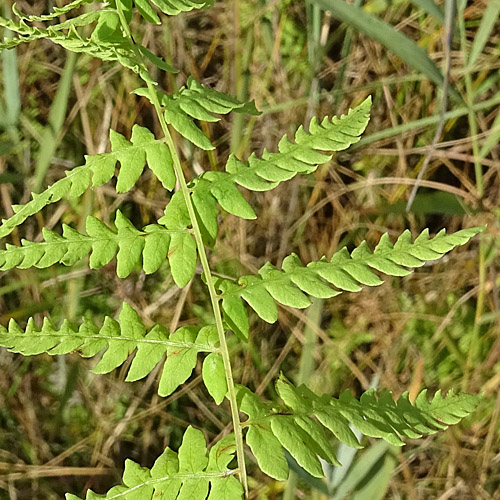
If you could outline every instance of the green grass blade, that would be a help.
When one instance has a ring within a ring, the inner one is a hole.
[[[422,9],[430,15],[434,17],[439,20],[444,25],[444,13],[442,9],[432,0],[411,0],[411,2]]]
[[[325,466],[326,472],[327,485],[330,492],[335,492],[342,487],[349,472],[355,458],[359,450],[358,450],[340,442],[337,451],[337,458],[342,465],[340,466],[333,466],[329,464]],[[349,426],[360,442],[364,435],[352,425]],[[335,496],[331,500],[337,500]]]
[[[0,119],[4,127],[14,126],[17,122],[21,106],[19,88],[19,84],[17,60],[17,53],[15,47],[14,49],[2,51],[2,68],[4,88],[5,98],[5,114]],[[12,32],[6,28],[3,33],[6,38],[12,37]],[[4,10],[6,17],[10,18],[10,10],[5,5]]]
[[[346,32],[342,46],[341,55],[341,59],[343,62],[339,69],[337,78],[336,78],[333,91],[332,92],[334,95],[334,109],[338,108],[343,98],[343,94],[342,90],[344,87],[345,80],[345,76],[347,69],[347,61],[350,54],[353,42],[353,28],[349,27]],[[362,0],[354,0],[353,4],[356,8],[360,6]]]
[[[58,138],[64,122],[73,75],[77,57],[75,52],[69,52],[67,58],[62,77],[59,84],[49,115],[48,124],[45,129],[43,134],[36,165],[34,185],[34,191],[37,192],[42,188],[45,177],[58,144]]]
[[[498,113],[495,118],[493,122],[489,133],[480,150],[479,155],[481,159],[485,158],[491,151],[492,149],[500,143],[500,113]]]
[[[2,56],[3,76],[5,96],[6,112],[6,117],[4,123],[7,126],[14,126],[18,120],[20,109],[19,81],[17,67],[17,56],[16,49],[2,51]]]
[[[478,30],[475,36],[473,44],[469,55],[468,66],[471,67],[476,62],[477,58],[483,50],[486,43],[490,37],[491,33],[500,14],[500,0],[489,0],[485,10]]]
[[[396,465],[396,458],[390,453],[391,445],[382,441],[377,443],[360,456],[352,467],[345,479],[341,484],[331,500],[340,500],[348,498],[352,500],[381,500],[385,495],[389,481]]]
[[[443,75],[425,51],[412,40],[408,38],[388,24],[374,16],[367,13],[362,9],[346,3],[342,0],[313,0],[313,2],[331,12],[332,16],[340,20],[350,26],[364,33],[372,39],[380,43],[393,52],[411,67],[424,74],[441,88],[444,81]]]

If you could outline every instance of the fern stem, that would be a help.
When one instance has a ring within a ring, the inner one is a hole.
[[[193,228],[193,233],[197,244],[198,252],[211,302],[220,343],[220,350],[223,361],[228,389],[228,393],[236,443],[237,458],[239,470],[239,476],[248,497],[248,488],[242,430],[239,413],[228,347],[225,334],[219,302],[219,297],[216,291],[200,229],[196,217],[189,191],[175,147],[167,125],[161,113],[161,108],[156,96],[155,90],[149,82],[148,84],[149,90],[153,97],[154,106],[160,119],[161,126],[166,138],[167,145],[171,151],[174,162],[174,169],[182,190]]]
[[[231,364],[219,302],[219,297],[215,288],[214,282],[202,237],[190,195],[178,155],[167,125],[161,112],[161,108],[152,85],[148,83],[149,90],[153,97],[154,106],[159,117],[161,126],[166,138],[167,145],[171,151],[174,162],[174,169],[182,190],[193,228],[193,234],[196,241],[198,252],[211,302],[220,343],[220,350],[223,361],[228,389],[228,393],[236,443],[237,457],[240,479],[248,497],[248,488],[242,431]]]
[[[175,145],[166,122],[153,83],[146,82],[152,102],[165,138],[166,143],[172,155],[175,173],[185,200],[191,222],[199,256],[211,302],[220,344],[220,350],[223,361],[228,391],[228,396],[234,429],[237,459],[239,471],[239,477],[245,491],[245,496],[248,497],[248,484],[244,451],[243,436],[231,364],[219,302],[219,297],[215,287],[200,228],[196,216],[189,190]],[[117,1],[116,6],[122,28],[132,44],[137,56],[142,62],[144,69],[148,72],[141,53],[137,48],[121,6]]]

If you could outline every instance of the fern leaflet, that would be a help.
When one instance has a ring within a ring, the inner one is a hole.
[[[227,389],[223,372],[218,368],[222,362],[217,345],[218,339],[217,333],[213,325],[201,328],[192,326],[183,327],[172,333],[158,323],[148,331],[136,311],[124,302],[118,321],[106,316],[101,328],[86,318],[78,328],[65,320],[58,330],[49,320],[45,319],[41,328],[37,328],[31,317],[24,332],[13,319],[6,328],[0,326],[0,345],[12,352],[20,353],[26,356],[44,353],[51,355],[60,355],[76,351],[83,357],[94,357],[101,351],[107,349],[98,363],[92,371],[98,374],[108,373],[122,365],[135,350],[135,355],[129,369],[125,380],[130,382],[140,380],[149,374],[166,355],[166,359],[160,379],[158,391],[159,396],[168,396],[190,377],[196,365],[198,352],[210,353],[204,360],[204,379],[210,393],[219,404],[224,397]]]
[[[18,34],[18,36],[12,39],[6,38],[0,44],[0,49],[11,49],[23,43],[27,43],[39,39],[48,39],[70,51],[78,53],[83,53],[100,59],[104,61],[115,61],[139,75],[143,81],[156,84],[151,78],[141,59],[137,55],[131,42],[122,35],[118,15],[114,9],[104,9],[99,11],[89,12],[55,25],[51,25],[47,29],[29,26],[24,20],[17,22],[0,17],[0,25]],[[151,62],[163,71],[178,72],[161,58],[153,54],[146,48],[136,43],[137,50]],[[78,32],[76,28],[90,25],[97,21],[97,25],[90,39],[83,38]]]
[[[134,0],[135,5],[141,16],[149,22],[155,24],[162,24],[151,3],[158,8],[166,15],[173,16],[180,14],[182,12],[188,12],[195,9],[207,8],[213,5],[215,0]],[[132,5],[132,1],[121,1],[124,11],[131,17]],[[116,0],[111,0],[110,4],[116,8]]]
[[[451,390],[445,398],[439,392],[428,402],[426,389],[420,393],[413,406],[406,392],[395,402],[390,391],[384,390],[377,396],[375,390],[365,391],[358,402],[348,390],[342,393],[338,399],[326,395],[318,396],[303,385],[297,388],[282,376],[277,382],[276,389],[284,404],[279,406],[265,404],[246,387],[239,386],[240,410],[250,418],[241,424],[248,428],[246,440],[263,471],[274,479],[285,480],[288,476],[288,466],[283,449],[287,450],[305,470],[315,477],[323,477],[323,471],[319,457],[335,465],[339,465],[327,430],[340,441],[354,448],[362,448],[348,424],[353,425],[366,436],[381,438],[396,446],[403,446],[402,437],[416,438],[443,430],[475,411],[481,396],[464,394],[456,395]]]
[[[54,6],[53,11],[49,14],[38,16],[34,15],[30,15],[26,16],[19,10],[15,2],[12,6],[12,12],[20,19],[28,22],[39,21],[43,22],[46,21],[50,21],[56,18],[69,13],[70,11],[78,8],[85,4],[93,2],[91,0],[75,0],[62,7]]]
[[[191,75],[187,82],[187,86],[181,88],[171,96],[157,90],[157,96],[160,103],[164,108],[165,120],[171,125],[184,137],[188,139],[197,146],[205,150],[210,150],[214,149],[208,138],[193,122],[191,118],[208,122],[216,122],[221,119],[212,114],[226,114],[232,111],[254,115],[259,114],[253,102],[249,103],[244,103],[227,94],[209,88],[197,82]],[[148,88],[141,88],[134,91],[137,95],[151,99]]]
[[[131,460],[126,459],[123,477],[123,485],[115,486],[104,495],[99,495],[91,491],[87,491],[86,500],[110,499],[125,498],[129,500],[180,499],[201,500],[241,500],[243,496],[243,488],[234,475],[236,471],[228,467],[234,456],[235,452],[234,435],[229,435],[220,440],[210,450],[207,458],[207,445],[202,432],[189,426],[184,434],[182,443],[177,454],[168,447],[155,462],[151,470],[140,466]],[[75,495],[67,494],[65,500],[80,500]]]
[[[59,263],[70,267],[90,253],[90,269],[97,269],[106,265],[116,256],[117,262],[117,277],[126,278],[139,263],[146,274],[155,273],[168,256],[173,278],[179,287],[185,286],[191,279],[195,273],[197,261],[196,245],[189,230],[180,228],[168,229],[157,224],[148,225],[140,232],[118,209],[115,221],[116,231],[108,227],[97,218],[89,216],[86,222],[86,236],[64,224],[62,236],[43,227],[44,242],[33,242],[22,239],[22,246],[6,244],[6,249],[0,252],[0,270],[15,268],[24,269],[31,267],[44,268]]]
[[[468,228],[447,236],[444,229],[431,239],[426,229],[412,243],[411,234],[407,229],[398,239],[393,246],[387,234],[383,235],[372,254],[365,241],[350,254],[345,247],[335,253],[330,260],[323,258],[304,267],[295,253],[285,258],[281,270],[267,262],[259,271],[259,276],[251,275],[240,277],[236,283],[221,278],[218,283],[219,289],[222,293],[222,307],[226,324],[243,339],[248,337],[248,317],[242,299],[265,321],[273,324],[278,318],[278,311],[275,301],[287,306],[303,309],[311,304],[307,295],[319,298],[330,298],[339,294],[341,290],[355,292],[362,290],[362,285],[371,286],[379,285],[383,282],[373,270],[392,276],[405,276],[412,272],[408,269],[419,267],[430,261],[438,259],[455,247],[466,243],[475,235],[482,231],[484,227]],[[333,285],[337,290],[333,289],[328,285]]]
[[[331,155],[325,155],[322,151],[340,151],[359,141],[360,135],[366,128],[372,99],[368,98],[364,102],[341,117],[326,118],[319,124],[314,117],[311,121],[308,133],[300,126],[295,135],[295,144],[290,141],[286,135],[279,141],[279,153],[264,152],[262,159],[252,154],[247,162],[243,162],[231,155],[226,165],[226,172],[206,172],[192,182],[191,186],[194,193],[193,202],[203,222],[210,221],[214,226],[214,218],[212,206],[216,200],[224,210],[236,216],[248,219],[255,219],[256,215],[252,208],[240,193],[236,186],[237,184],[253,191],[266,191],[275,188],[279,183],[293,178],[298,173],[311,173],[316,170],[317,166],[330,160]]]
[[[217,203],[230,214],[247,219],[256,219],[256,213],[237,188],[237,184],[256,191],[264,191],[272,189],[281,182],[292,178],[298,173],[309,173],[314,171],[318,164],[328,161],[332,157],[319,152],[325,150],[341,150],[358,141],[368,122],[371,100],[367,99],[360,105],[339,118],[335,117],[331,120],[325,119],[320,126],[313,118],[310,125],[310,135],[300,127],[295,136],[296,144],[291,143],[285,135],[280,142],[279,153],[264,152],[263,160],[252,155],[247,163],[241,162],[231,155],[226,166],[226,172],[207,172],[190,182],[192,200],[205,243],[210,246],[214,244],[218,231],[218,214]],[[182,218],[188,225],[189,217],[184,201],[180,198],[173,211],[172,200],[165,210],[165,217],[159,220],[168,226],[170,220]],[[188,89],[199,88],[199,84],[191,80]],[[217,93],[219,102],[224,102],[225,94]],[[202,134],[189,118],[185,117],[189,124]],[[179,103],[184,101],[184,93],[180,92]],[[207,96],[212,96],[214,91],[207,89]],[[206,108],[215,113],[215,108],[210,108]],[[189,104],[184,109],[189,110]]]
[[[153,134],[146,128],[134,124],[130,142],[120,134],[112,130],[110,132],[111,152],[85,158],[92,166],[96,163],[109,173],[113,174],[117,160],[121,166],[117,178],[117,192],[127,192],[132,188],[142,173],[146,162],[165,188],[170,191],[174,188],[176,180],[173,168],[173,161],[169,149],[162,141],[156,140]]]
[[[40,194],[32,193],[32,200],[24,205],[13,205],[15,215],[2,221],[0,228],[0,238],[7,236],[30,216],[36,214],[48,205],[56,202],[65,197],[72,199],[81,196],[90,186],[95,187],[105,184],[115,175],[115,165],[120,161],[120,169],[118,173],[117,191],[124,192],[130,190],[141,174],[146,163],[167,190],[172,190],[175,184],[175,176],[172,165],[172,159],[168,148],[162,140],[156,140],[148,129],[134,124],[130,141],[117,132],[110,130],[111,152],[88,156],[84,165],[74,168],[66,173],[66,177],[56,182]]]

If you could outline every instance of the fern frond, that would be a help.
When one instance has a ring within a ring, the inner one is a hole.
[[[105,184],[115,175],[116,164],[120,161],[120,169],[118,173],[117,191],[122,192],[130,190],[141,174],[146,163],[167,190],[172,190],[175,185],[175,177],[171,155],[169,150],[162,140],[157,140],[148,129],[134,124],[130,141],[117,132],[110,130],[111,152],[87,156],[85,164],[66,172],[66,177],[56,182],[40,194],[32,193],[32,200],[25,205],[16,205],[12,207],[15,213],[12,217],[2,220],[0,227],[0,238],[7,236],[30,216],[39,212],[45,207],[65,197],[70,199],[80,197],[90,186],[95,187]]]
[[[215,0],[134,0],[135,6],[142,17],[149,22],[155,24],[162,24],[153,6],[154,5],[163,13],[170,16],[175,16],[183,12],[188,12],[197,9],[207,8],[213,5]],[[130,22],[132,15],[132,1],[125,2],[121,1],[121,7],[126,16],[128,22]],[[112,7],[116,9],[116,0],[110,0],[109,2]]]
[[[310,301],[307,295],[319,298],[330,298],[344,291],[357,292],[362,289],[362,285],[375,286],[383,282],[373,270],[392,276],[404,276],[411,273],[410,269],[422,266],[425,262],[438,259],[457,246],[464,245],[475,235],[482,231],[484,227],[468,228],[447,236],[444,229],[431,239],[426,229],[412,243],[411,234],[407,229],[398,239],[393,246],[387,234],[383,235],[372,254],[365,241],[349,255],[346,247],[335,253],[329,261],[325,258],[303,266],[295,253],[285,258],[281,270],[267,262],[259,271],[259,275],[241,276],[236,284],[228,280],[221,279],[218,283],[222,296],[222,307],[226,324],[241,337],[246,338],[248,334],[248,316],[241,299],[245,300],[261,319],[273,324],[278,318],[278,311],[275,301],[287,306],[299,308],[309,307]],[[337,289],[332,289],[331,284]]]
[[[139,75],[143,81],[156,84],[144,66],[142,59],[138,57],[131,42],[122,35],[117,12],[111,9],[103,9],[99,11],[89,12],[55,25],[51,25],[46,29],[30,26],[24,21],[16,22],[0,17],[0,25],[19,35],[13,39],[5,38],[0,45],[0,50],[13,48],[23,43],[27,43],[39,39],[48,39],[70,51],[85,54],[106,61],[117,62]],[[136,47],[142,55],[159,68],[165,71],[175,73],[178,72],[161,58],[153,54],[143,46],[136,43]],[[90,39],[83,38],[78,32],[76,28],[93,24],[97,20],[97,25]]]
[[[66,172],[66,177],[56,182],[41,193],[32,193],[32,200],[25,204],[21,205],[12,205],[14,215],[1,221],[0,230],[0,238],[7,236],[17,227],[21,225],[27,218],[39,212],[47,206],[58,201],[64,197],[71,198],[79,197],[92,183],[94,173],[89,165],[83,165]],[[100,185],[95,179],[94,186]],[[101,184],[108,182],[104,180]]]
[[[236,449],[234,435],[230,434],[219,441],[211,448],[207,456],[207,447],[205,438],[202,432],[190,426],[185,431],[181,445],[177,454],[168,447],[158,458],[151,469],[142,467],[131,460],[126,459],[123,477],[123,485],[115,486],[104,495],[100,495],[88,490],[86,500],[110,499],[122,497],[131,500],[177,499],[202,500],[241,500],[243,496],[243,488],[234,475],[237,471],[229,468],[229,463],[233,460]],[[66,494],[66,500],[80,500],[75,495]]]
[[[41,28],[32,26],[27,22],[27,18],[23,18],[18,22],[13,20],[0,17],[0,26],[4,27],[20,36],[12,39],[6,38],[0,44],[0,49],[7,49],[12,48],[23,43],[28,43],[35,40],[46,38],[51,39],[55,38],[58,34],[62,36],[70,35],[70,33],[65,33],[66,30],[76,32],[76,27],[88,26],[92,24],[100,18],[102,11],[91,11],[60,23],[50,25],[48,29]]]
[[[190,182],[192,200],[205,243],[210,246],[215,242],[218,231],[218,214],[217,203],[225,210],[233,215],[247,219],[256,219],[256,213],[237,188],[237,184],[258,191],[270,190],[275,187],[282,181],[293,178],[297,173],[308,173],[314,171],[319,163],[328,161],[331,157],[319,152],[325,150],[340,150],[359,140],[359,135],[367,125],[371,102],[368,98],[361,105],[339,118],[335,117],[331,120],[325,119],[320,126],[312,119],[310,127],[310,136],[300,127],[295,136],[296,144],[292,144],[286,136],[280,141],[280,153],[265,153],[262,160],[253,155],[246,164],[231,156],[226,166],[226,172],[207,172]],[[190,110],[191,104],[196,102],[192,94],[188,94],[191,100],[184,107],[186,127],[174,127],[185,136],[188,125],[208,141],[187,115],[202,119],[202,115]],[[227,96],[201,86],[200,95],[207,96],[206,101],[213,100],[218,104],[225,103],[227,110],[237,102]],[[172,210],[172,201],[165,211],[165,217],[159,220],[167,225],[170,218],[179,218],[179,210]],[[208,111],[221,112],[223,108],[216,108],[206,103],[205,111],[209,117]],[[201,85],[190,79],[188,90],[199,89]],[[189,217],[185,205],[182,209],[184,218],[188,221]],[[138,94],[148,97],[147,91],[138,90]],[[243,104],[238,103],[242,106],[233,110],[247,110]],[[199,98],[199,106],[204,105],[205,99]],[[183,103],[183,91],[178,102]],[[178,201],[183,204],[183,200]]]
[[[226,172],[206,172],[192,182],[190,186],[197,199],[193,195],[193,202],[202,219],[204,214],[207,220],[213,220],[212,207],[216,200],[224,210],[234,215],[247,219],[256,219],[255,212],[238,190],[237,185],[256,191],[266,191],[275,188],[279,183],[291,179],[300,173],[310,173],[316,170],[317,166],[330,160],[332,156],[322,153],[326,151],[340,151],[359,141],[360,135],[365,129],[369,120],[369,113],[371,105],[371,97],[341,117],[326,118],[319,124],[314,117],[311,121],[308,133],[301,127],[296,131],[294,144],[285,135],[279,142],[279,153],[270,153],[265,151],[261,159],[254,154],[245,162],[238,160],[234,155],[230,156],[226,165]],[[205,207],[210,207],[210,212],[206,211]]]
[[[282,401],[282,406],[264,404],[259,397],[243,386],[238,388],[239,408],[250,418],[242,425],[248,428],[246,439],[261,469],[270,476],[279,480],[285,480],[288,475],[288,465],[283,451],[284,447],[305,470],[315,477],[323,477],[323,471],[319,457],[335,465],[339,465],[328,431],[340,441],[354,448],[362,448],[351,428],[350,423],[368,437],[382,438],[394,446],[404,446],[403,438],[415,438],[435,433],[457,423],[476,409],[481,396],[464,394],[456,395],[451,390],[445,398],[439,391],[430,402],[425,391],[421,392],[412,406],[406,392],[395,402],[390,391],[384,390],[377,395],[375,390],[365,391],[358,402],[349,391],[342,393],[338,399],[326,395],[318,396],[304,386],[295,387],[282,376],[277,382],[276,389]]]
[[[171,125],[183,136],[199,147],[205,150],[210,150],[214,149],[207,136],[194,124],[192,119],[209,122],[216,122],[221,119],[214,114],[226,114],[232,111],[254,115],[259,114],[253,102],[244,103],[227,94],[209,88],[197,82],[191,75],[187,81],[187,86],[181,88],[171,96],[157,90],[157,96],[160,103],[165,109],[164,113],[166,121]],[[147,98],[151,101],[149,90],[145,88],[141,88],[134,91],[135,94]]]
[[[72,266],[87,255],[91,253],[89,264],[91,269],[97,269],[106,265],[116,256],[117,264],[117,277],[126,278],[138,264],[148,274],[155,273],[168,256],[173,278],[178,286],[183,287],[190,281],[195,272],[197,261],[196,245],[190,231],[184,228],[167,229],[159,224],[147,225],[141,232],[118,209],[115,220],[116,231],[90,215],[86,222],[86,234],[82,234],[64,224],[62,236],[43,227],[42,232],[45,241],[41,242],[22,241],[22,246],[18,246],[7,244],[5,250],[0,251],[0,270],[6,270],[14,268],[24,269],[32,267],[45,268],[58,263],[68,266]]]
[[[125,302],[118,321],[106,316],[101,328],[86,318],[79,327],[65,321],[58,330],[49,319],[45,319],[41,328],[37,328],[31,317],[24,332],[15,321],[11,320],[7,328],[0,326],[0,346],[6,347],[9,351],[22,354],[26,356],[44,353],[51,355],[59,355],[77,351],[82,357],[91,358],[106,349],[101,359],[92,371],[98,374],[108,373],[119,367],[135,352],[134,356],[125,380],[130,382],[139,380],[145,377],[155,368],[166,354],[166,359],[160,379],[158,391],[159,396],[168,396],[190,377],[197,363],[197,353],[202,352],[211,353],[205,358],[204,367],[206,386],[216,401],[220,403],[225,395],[225,379],[221,378],[220,369],[213,370],[212,366],[221,364],[216,329],[212,326],[200,328],[193,326],[183,327],[172,333],[158,323],[148,330],[135,310]],[[213,378],[207,379],[209,373]]]
[[[162,12],[167,15],[172,16],[178,15],[182,12],[188,12],[197,9],[206,8],[212,6],[215,0],[135,0],[134,2],[137,9],[143,18],[154,24],[160,24],[161,22],[153,6],[154,5]],[[131,15],[131,1],[127,9]],[[115,6],[115,0],[111,0],[111,5]]]
[[[94,0],[75,0],[62,7],[54,6],[52,12],[48,14],[39,16],[33,15],[26,15],[21,12],[18,8],[16,2],[12,6],[12,12],[20,19],[28,22],[39,21],[41,22],[50,21],[63,15],[68,14],[72,10],[76,9],[87,3],[90,3]]]

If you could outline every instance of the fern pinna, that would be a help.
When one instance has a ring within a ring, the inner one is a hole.
[[[199,264],[212,306],[213,322],[207,325],[182,327],[172,333],[159,323],[147,329],[137,312],[124,302],[117,320],[107,316],[102,322],[83,318],[79,325],[66,321],[57,327],[48,318],[39,326],[30,318],[24,328],[12,319],[7,327],[0,327],[0,346],[24,355],[77,353],[86,358],[99,357],[93,371],[102,375],[128,363],[126,381],[141,380],[163,363],[158,385],[159,396],[170,395],[191,376],[201,356],[203,382],[217,405],[228,400],[234,430],[209,449],[201,431],[188,426],[177,453],[167,448],[149,470],[130,460],[126,461],[122,484],[101,495],[88,490],[86,498],[234,500],[248,496],[247,467],[244,446],[246,442],[262,472],[277,480],[286,480],[289,468],[285,450],[312,476],[323,476],[321,460],[337,465],[335,440],[356,448],[362,447],[352,428],[396,446],[404,445],[403,439],[434,433],[458,422],[477,407],[478,396],[437,393],[430,401],[425,390],[412,402],[406,393],[395,399],[389,391],[366,391],[358,401],[347,391],[337,398],[312,393],[306,386],[296,387],[282,375],[276,382],[277,401],[267,402],[248,388],[234,383],[226,335],[233,333],[244,343],[249,337],[248,305],[263,320],[272,324],[278,319],[278,304],[296,308],[308,308],[311,296],[324,299],[383,283],[380,275],[405,276],[413,269],[438,258],[476,235],[482,228],[465,229],[449,236],[443,231],[431,238],[426,230],[413,240],[406,231],[393,244],[385,234],[373,251],[364,242],[351,252],[341,248],[331,257],[304,264],[295,253],[285,258],[280,269],[268,262],[257,273],[233,280],[212,275],[206,247],[213,248],[217,239],[221,209],[234,216],[252,220],[257,215],[238,187],[253,191],[268,191],[299,174],[310,174],[332,158],[330,153],[343,150],[357,142],[369,122],[370,97],[341,117],[312,119],[307,128],[299,127],[292,140],[285,134],[274,152],[253,153],[246,161],[231,155],[223,169],[208,171],[186,182],[170,128],[201,150],[213,150],[213,145],[195,121],[218,122],[218,115],[235,112],[259,115],[253,103],[243,102],[189,78],[184,86],[170,96],[158,90],[148,68],[176,73],[171,65],[138,43],[129,30],[135,7],[140,22],[161,24],[161,16],[210,7],[212,2],[200,0],[134,0],[116,0],[103,4],[86,0],[76,0],[43,16],[28,16],[13,8],[17,21],[0,18],[0,24],[14,34],[0,44],[5,50],[43,37],[71,51],[85,53],[132,70],[146,84],[134,92],[152,102],[164,135],[157,139],[149,129],[134,124],[129,139],[111,129],[109,152],[85,157],[85,164],[74,168],[41,193],[34,193],[29,203],[13,206],[14,214],[0,224],[0,237],[7,237],[29,217],[64,198],[73,199],[116,178],[116,191],[123,194],[133,188],[147,166],[171,195],[161,219],[139,229],[118,209],[111,225],[89,215],[82,230],[63,224],[61,233],[43,228],[43,241],[22,240],[20,245],[7,244],[0,252],[0,269],[44,268],[58,264],[70,266],[87,257],[90,269],[97,269],[116,259],[116,275],[122,279],[138,268],[151,275],[167,262],[174,282],[182,288],[193,279]],[[83,14],[77,9],[93,2]]]

